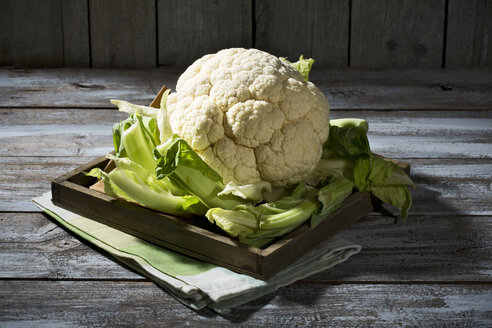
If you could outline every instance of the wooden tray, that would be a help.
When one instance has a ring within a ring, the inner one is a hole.
[[[230,237],[216,226],[212,224],[204,217],[179,217],[156,211],[112,197],[89,188],[98,180],[83,174],[96,167],[104,169],[110,161],[103,156],[55,179],[52,183],[52,201],[59,206],[117,229],[151,242],[190,256],[202,260],[242,273],[265,280],[286,267],[309,250],[337,232],[355,222],[374,209],[377,203],[368,192],[355,192],[344,201],[339,209],[324,220],[314,229],[310,229],[309,222],[263,249],[245,245]],[[164,87],[151,105],[158,107]],[[400,167],[409,173],[409,165],[399,163]]]

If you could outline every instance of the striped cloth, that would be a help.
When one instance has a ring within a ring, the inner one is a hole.
[[[52,217],[60,224],[77,235],[112,255],[114,259],[125,264],[150,279],[163,288],[182,303],[194,309],[200,309],[206,307],[218,313],[226,313],[233,308],[272,292],[279,288],[311,275],[339,264],[360,251],[361,247],[338,237],[333,237],[309,252],[285,269],[268,280],[264,281],[186,256],[171,250],[161,247],[56,206],[51,202],[51,193],[47,193],[33,200],[37,206]]]

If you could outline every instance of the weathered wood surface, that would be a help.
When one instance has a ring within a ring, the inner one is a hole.
[[[0,4],[0,65],[10,65],[40,67],[59,67],[63,66],[63,44],[62,13],[60,0],[47,0],[43,1],[33,0],[2,0]]]
[[[99,68],[145,68],[157,66],[156,21],[155,6],[156,2],[152,0],[125,0],[121,1],[101,0],[89,0],[91,53],[92,67]]]
[[[164,83],[173,86],[180,71],[163,70],[129,71],[68,69],[56,70],[2,70],[0,75],[0,209],[0,326],[72,326],[157,325],[228,326],[232,323],[269,326],[442,326],[449,325],[479,327],[491,325],[492,281],[492,249],[490,245],[492,214],[492,110],[491,76],[489,71],[427,71],[416,70],[372,72],[365,70],[334,70],[314,73],[313,78],[329,97],[333,107],[332,117],[365,117],[370,123],[370,139],[374,152],[411,163],[413,180],[418,184],[412,191],[414,202],[410,216],[404,223],[386,214],[375,212],[343,232],[342,236],[363,245],[363,250],[346,262],[234,310],[231,314],[220,316],[207,311],[192,312],[146,279],[126,268],[58,226],[32,204],[31,199],[50,189],[50,180],[112,149],[111,125],[127,115],[111,109],[108,99],[117,98],[148,104]]]
[[[322,283],[383,282],[452,282],[485,281],[492,282],[492,250],[489,244],[492,228],[490,216],[416,216],[412,215],[406,222],[396,222],[389,216],[373,214],[354,224],[341,233],[342,237],[363,245],[362,251],[348,261],[328,270],[309,277],[305,281]],[[134,273],[102,254],[94,252],[94,248],[69,233],[42,214],[36,213],[0,213],[1,230],[0,235],[0,278],[81,280],[88,279],[111,280],[146,280],[139,275]]]
[[[490,160],[471,161],[467,159],[463,160],[424,160],[404,159],[411,164],[411,177],[418,186],[411,191],[415,200],[410,213],[417,215],[453,215],[457,214],[468,215],[492,215],[492,204],[489,199],[492,191],[492,164]],[[0,175],[4,177],[0,189],[0,211],[38,211],[30,199],[50,190],[50,181],[55,178],[87,162],[96,157],[0,157]]]
[[[419,0],[409,1],[375,0],[371,1],[359,0],[353,0],[352,5],[350,47],[350,66],[359,67],[399,68],[414,67],[441,67],[443,55],[444,21],[445,15],[445,0]]]
[[[233,1],[223,0],[210,1],[206,0],[157,0],[158,32],[158,65],[177,67],[186,67],[199,58],[206,54],[213,53],[225,48],[237,47],[252,48],[253,44],[252,0]]]
[[[414,285],[386,285],[360,284],[328,285],[297,283],[235,309],[229,314],[220,316],[204,309],[196,313],[177,303],[149,282],[77,281],[0,281],[0,322],[6,326],[17,326],[84,327],[117,326],[123,325],[156,327],[167,326],[204,326],[225,327],[235,323],[251,326],[306,326],[310,327],[337,326],[365,327],[369,326],[392,327],[399,325],[438,327],[448,323],[459,326],[486,327],[492,318],[490,307],[492,300],[492,290],[490,285],[477,284],[461,285],[434,284]],[[98,302],[87,302],[91,298]]]
[[[443,214],[452,214],[459,210],[468,214],[492,214],[492,206],[487,195],[491,190],[490,186],[492,167],[492,111],[457,111],[417,112],[395,111],[390,112],[372,111],[344,111],[333,113],[332,117],[364,117],[370,122],[370,141],[374,152],[392,158],[399,158],[412,164],[412,176],[418,185],[414,192],[415,202],[412,211],[416,214],[438,213]],[[49,181],[58,176],[112,150],[113,145],[111,130],[113,124],[126,117],[126,114],[113,110],[55,109],[0,109],[0,173],[6,176],[0,190],[0,211],[32,211],[36,209],[29,199],[50,189]]]
[[[69,67],[91,67],[91,51],[89,33],[89,23],[88,0],[72,0],[68,1],[60,0],[62,9],[63,39],[63,44],[64,50],[63,54],[64,62],[64,66]]]
[[[256,22],[255,47],[281,57],[285,57],[294,62],[302,54],[306,58],[315,58],[317,66],[336,67],[345,67],[348,63],[349,29],[349,19],[350,15],[349,0],[308,1],[304,0],[291,0],[287,1],[277,0],[260,0],[255,2],[255,18]]]
[[[435,110],[492,109],[492,70],[400,70],[378,71],[359,69],[338,69],[326,70],[314,68],[310,78],[328,97],[333,110],[357,109],[396,110],[430,109]],[[126,70],[66,69],[43,69],[33,70],[0,68],[0,107],[47,107],[113,108],[108,99],[121,99],[140,104],[148,104],[164,84],[174,90],[177,79],[182,71],[178,69]]]
[[[488,67],[492,66],[492,25],[491,20],[492,4],[491,0],[434,0],[430,1],[388,0],[365,1],[361,0],[252,0],[228,1],[126,0],[122,1],[100,0],[3,0],[0,5],[0,65],[13,65],[27,67],[122,67],[137,68],[161,65],[183,66],[204,55],[228,47],[254,47],[271,51],[277,55],[295,58],[302,53],[314,57],[319,65],[326,67],[364,66],[369,67]]]
[[[492,111],[465,111],[411,112],[345,111],[331,113],[332,118],[357,117],[366,119],[370,124],[369,134],[372,150],[388,157],[409,158],[492,158]],[[102,156],[113,146],[111,134],[113,125],[128,116],[116,110],[48,109],[0,109],[0,156],[26,156],[26,149],[30,150],[29,156]]]
[[[448,9],[446,50],[445,63],[445,67],[479,67],[492,66],[492,27],[492,0],[486,0],[467,1],[455,0],[449,0]]]
[[[114,108],[109,99],[121,99],[140,104],[148,104],[154,97],[164,84],[173,89],[181,70],[165,69],[140,70],[64,69],[38,70],[12,69],[1,68],[0,73],[0,107],[71,107],[94,108]]]

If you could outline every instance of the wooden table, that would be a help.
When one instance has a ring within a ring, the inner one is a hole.
[[[264,326],[284,325],[293,326],[487,326],[492,326],[492,77],[491,71],[408,70],[395,71],[333,70],[313,73],[312,79],[329,97],[334,118],[354,116],[366,118],[370,124],[370,140],[374,152],[408,162],[412,165],[412,177],[418,185],[413,191],[414,202],[409,219],[404,223],[387,214],[372,213],[341,235],[364,246],[362,252],[333,269],[317,274],[236,309],[229,315],[220,316],[208,310],[195,312],[182,305],[147,279],[114,262],[108,257],[58,226],[32,204],[31,199],[50,189],[50,180],[110,150],[112,146],[111,126],[126,115],[117,112],[108,101],[113,97],[147,105],[163,84],[174,87],[179,72],[162,68],[148,71],[134,71],[75,69],[30,70],[2,68],[0,75],[0,326],[54,326],[89,327],[122,325],[163,326],[227,326],[231,323]]]

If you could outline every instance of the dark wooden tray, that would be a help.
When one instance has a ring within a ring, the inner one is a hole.
[[[114,198],[89,188],[98,180],[83,174],[95,167],[104,169],[110,161],[103,156],[55,179],[52,183],[52,197],[54,204],[140,238],[201,260],[261,279],[267,279],[283,269],[305,253],[342,229],[347,227],[373,210],[379,203],[367,192],[355,192],[344,201],[339,209],[324,220],[314,229],[310,229],[308,222],[263,249],[245,245],[230,237],[216,226],[212,224],[204,217],[177,217]],[[150,105],[157,107],[165,86]],[[399,163],[400,167],[409,173],[409,165]]]
[[[345,200],[340,208],[325,219],[314,229],[310,229],[308,222],[264,249],[244,245],[229,237],[222,231],[203,217],[177,217],[156,211],[118,199],[90,189],[90,186],[97,182],[95,178],[85,176],[82,172],[86,172],[95,167],[104,168],[108,163],[108,159],[101,157],[52,181],[52,201],[59,206],[117,229],[151,242],[193,257],[265,280],[283,269],[309,250],[337,232],[355,222],[374,209],[375,203],[368,192],[355,192]],[[404,166],[407,172],[410,167]]]

